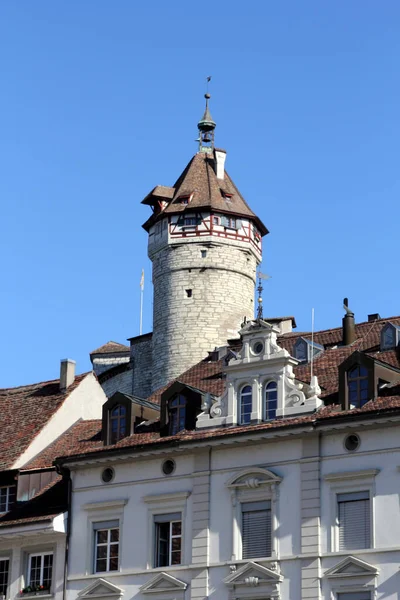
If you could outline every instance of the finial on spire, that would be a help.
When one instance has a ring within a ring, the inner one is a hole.
[[[258,285],[257,289],[258,293],[258,297],[257,302],[258,302],[257,313],[257,319],[262,319],[263,317],[263,308],[262,301],[263,303],[262,294],[263,290],[262,279],[266,280],[270,278],[270,276],[265,274],[264,274],[259,270],[257,274],[258,276]]]
[[[214,147],[214,132],[216,125],[211,116],[209,109],[208,102],[211,96],[208,92],[208,87],[211,80],[211,76],[208,76],[206,82],[207,80],[207,90],[204,96],[206,101],[205,111],[202,118],[198,123],[199,135],[198,142],[199,140],[199,151],[211,152]]]

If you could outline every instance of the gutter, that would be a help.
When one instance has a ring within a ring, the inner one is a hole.
[[[71,532],[72,516],[72,512],[71,508],[72,502],[72,482],[70,473],[69,469],[59,464],[56,465],[56,470],[58,474],[62,475],[63,478],[67,480],[68,485],[67,494],[67,522],[66,541],[65,550],[64,569],[63,588],[63,592],[62,594],[63,600],[66,600],[67,592],[67,578],[68,572],[69,550],[69,544]]]

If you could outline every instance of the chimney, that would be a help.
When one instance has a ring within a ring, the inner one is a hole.
[[[343,345],[347,346],[351,344],[355,341],[355,321],[354,314],[348,307],[348,299],[344,297],[343,304],[343,308],[345,309],[346,313],[342,320],[343,334]]]
[[[223,180],[224,178],[224,166],[226,158],[226,152],[225,150],[215,149],[214,152],[215,169],[216,175],[218,179]]]
[[[379,313],[375,313],[373,314],[368,314],[368,322],[373,322],[377,320],[380,320],[381,317],[380,317]]]
[[[60,368],[60,391],[64,391],[74,382],[75,378],[75,372],[76,362],[70,359],[61,359]]]

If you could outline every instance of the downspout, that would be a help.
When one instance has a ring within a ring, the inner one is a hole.
[[[69,549],[69,544],[71,531],[72,517],[72,482],[69,469],[58,464],[57,463],[56,468],[58,474],[62,475],[63,479],[67,479],[67,528],[66,535],[65,552],[64,567],[63,590],[63,594],[62,596],[63,600],[66,600],[67,592],[67,579],[68,571]]]

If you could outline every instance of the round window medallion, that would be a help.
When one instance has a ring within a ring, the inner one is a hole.
[[[101,478],[104,483],[108,483],[112,481],[115,475],[115,472],[113,468],[109,467],[109,468],[104,469],[102,473]]]
[[[175,461],[171,459],[168,459],[164,461],[162,465],[162,470],[165,475],[170,475],[174,472],[175,468]]]
[[[360,439],[358,435],[356,434],[350,434],[345,438],[344,445],[346,449],[347,450],[351,452],[355,451],[359,448],[360,444]]]
[[[264,348],[264,346],[262,342],[256,342],[253,347],[253,350],[255,354],[261,354]]]

